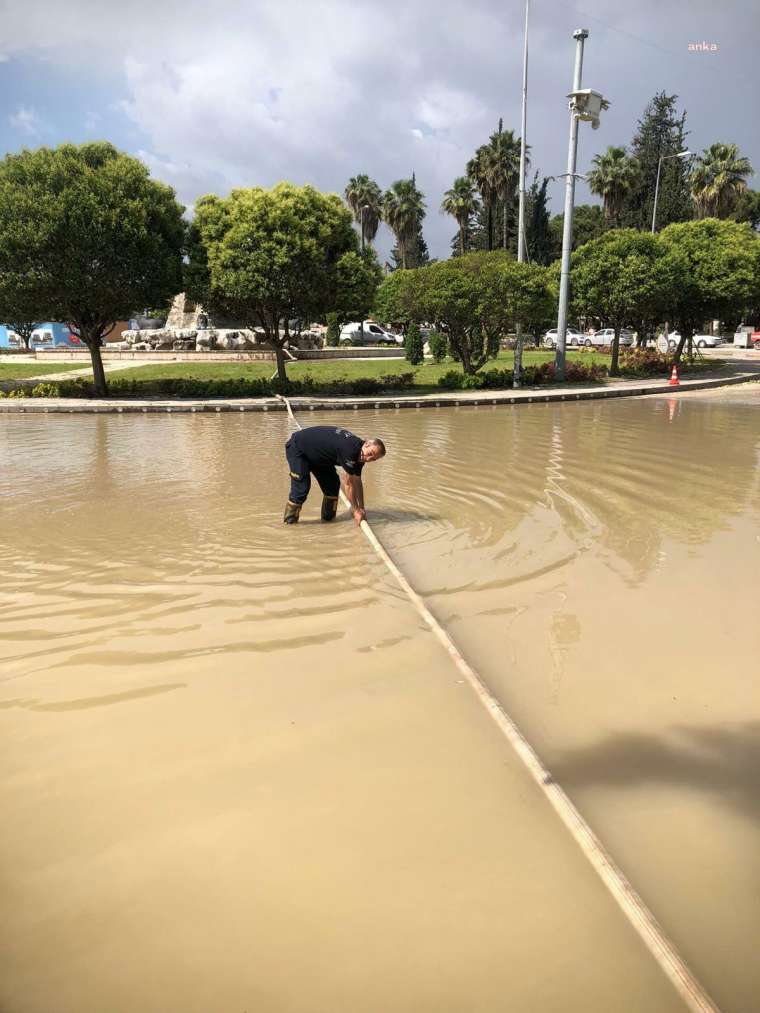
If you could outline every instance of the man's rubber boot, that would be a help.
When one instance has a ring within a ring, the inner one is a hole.
[[[287,524],[294,524],[298,522],[302,504],[296,504],[290,501],[288,501],[286,506],[283,521]]]
[[[338,502],[338,496],[323,496],[321,512],[321,517],[322,521],[327,522],[331,521],[336,517]]]

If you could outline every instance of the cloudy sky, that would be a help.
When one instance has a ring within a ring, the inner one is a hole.
[[[0,0],[0,145],[3,151],[104,137],[143,159],[157,176],[174,186],[181,201],[190,206],[202,192],[226,193],[233,186],[272,185],[282,178],[341,193],[349,176],[366,171],[383,187],[414,170],[429,207],[424,229],[432,255],[447,256],[455,224],[438,211],[443,192],[502,117],[519,135],[524,0],[418,0],[377,2],[218,0],[216,4],[187,0]],[[580,172],[609,144],[628,144],[647,100],[659,89],[678,96],[687,116],[690,149],[699,151],[716,140],[735,143],[760,171],[760,7],[755,0],[641,0],[635,5],[606,0],[531,0],[528,137],[533,167],[550,176],[565,171],[569,119],[565,97],[572,83],[575,27],[589,28],[582,85],[602,92],[612,104],[597,132],[582,124],[578,162]],[[551,187],[553,213],[562,210],[561,181]],[[717,50],[690,52],[689,43],[715,43]],[[378,245],[383,253],[390,245],[382,227]],[[588,190],[580,184],[577,200],[589,200]],[[760,175],[749,184],[760,189]]]

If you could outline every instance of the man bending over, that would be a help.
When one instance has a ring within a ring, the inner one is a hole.
[[[345,474],[344,488],[357,524],[366,519],[361,474],[363,466],[384,456],[386,452],[383,442],[377,438],[363,440],[346,429],[329,426],[315,426],[305,428],[293,434],[286,444],[285,448],[291,479],[290,493],[283,520],[288,524],[297,523],[302,506],[309,494],[312,472],[323,493],[321,516],[322,521],[332,521],[336,515],[341,481],[335,467],[343,467]]]

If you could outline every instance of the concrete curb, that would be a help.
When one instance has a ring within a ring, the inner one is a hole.
[[[671,387],[666,379],[638,384],[634,382],[619,385],[565,389],[534,389],[517,391],[470,391],[444,392],[435,395],[325,398],[290,397],[291,404],[301,411],[345,410],[458,407],[511,406],[516,405],[683,393],[694,390],[703,390],[760,380],[760,370],[716,378],[681,381],[678,387]],[[0,414],[119,414],[152,413],[167,414],[286,411],[284,403],[276,398],[138,400],[132,399],[112,400],[23,398],[19,399],[0,399]]]

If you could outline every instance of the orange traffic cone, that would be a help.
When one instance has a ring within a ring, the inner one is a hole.
[[[669,383],[670,386],[679,386],[679,381],[676,364],[673,364],[671,375]]]

